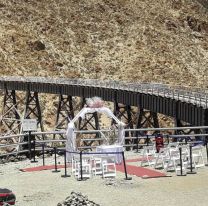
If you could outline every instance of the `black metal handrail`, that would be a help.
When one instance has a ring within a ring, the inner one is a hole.
[[[36,77],[22,77],[6,76],[4,77],[0,77],[0,89],[5,89],[5,83],[10,83],[14,82],[13,89],[22,90],[23,90],[24,86],[26,91],[30,85],[31,92],[33,84],[38,84],[41,88],[41,92],[47,93],[48,87],[55,85],[59,87],[67,86],[71,85],[72,86],[81,86],[101,88],[112,89],[118,90],[131,91],[159,96],[165,97],[173,99],[178,100],[200,106],[204,108],[208,108],[208,90],[200,88],[192,88],[183,86],[175,86],[157,83],[128,83],[115,81],[103,80],[101,81],[97,79],[74,79],[60,78]],[[21,89],[18,86],[18,84],[23,84]],[[47,89],[44,91],[43,85],[45,85]],[[53,91],[56,93],[58,92]]]
[[[149,140],[154,138],[157,136],[153,135],[145,135],[143,136],[142,135],[135,137],[136,136],[129,137],[125,137],[125,139],[137,140],[136,142],[124,145],[124,147],[129,147],[136,146],[138,149],[138,146],[142,146],[148,144]],[[161,130],[165,131],[168,130],[180,130],[186,128],[193,129],[195,128],[200,129],[198,128],[204,129],[208,129],[208,126],[203,126],[199,127],[192,127],[164,128],[151,128],[131,129],[126,129],[123,131],[151,131],[155,130],[161,131]],[[184,134],[174,135],[166,134],[162,134],[163,137],[168,139],[168,143],[170,138],[180,139],[178,138],[180,138],[184,140],[188,139],[187,140],[191,137],[204,137],[202,138],[208,137],[207,133],[203,134]],[[9,144],[0,144],[0,148],[14,147],[17,146],[28,145],[29,149],[23,151],[30,152],[31,152],[31,146],[32,142],[28,140],[28,142],[21,142]],[[47,139],[45,140],[38,140],[37,139],[36,144],[43,144],[50,143],[63,142],[61,143],[68,141],[65,139],[61,139],[57,140],[51,139]],[[31,135],[39,135],[43,133],[46,134],[57,134],[57,132],[65,135],[66,131],[64,130],[60,131],[56,131],[40,132],[32,132]],[[30,133],[26,133],[24,134],[5,136],[0,137],[0,139],[13,139],[14,137],[25,136],[26,136]],[[15,151],[11,153],[9,153],[1,154],[0,157],[9,155],[22,153],[23,150],[18,150],[20,151]],[[93,148],[96,146],[81,146],[80,149],[88,149]],[[139,143],[140,138],[141,139],[148,139],[145,144],[143,143]],[[92,132],[96,133],[105,130],[93,130],[87,132]],[[192,141],[192,143],[202,143],[202,141]],[[85,133],[86,131],[76,131],[76,133]],[[87,139],[84,141],[92,141],[96,139],[94,139]],[[99,137],[97,140],[100,141]]]

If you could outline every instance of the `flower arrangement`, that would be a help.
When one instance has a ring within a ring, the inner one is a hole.
[[[87,106],[91,108],[99,108],[104,106],[104,101],[99,97],[93,97],[91,98],[87,98],[86,101]]]

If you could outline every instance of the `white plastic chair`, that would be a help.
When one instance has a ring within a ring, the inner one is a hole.
[[[91,178],[92,176],[92,171],[90,158],[83,158],[82,161],[82,177],[85,178]],[[73,171],[74,175],[77,179],[80,179],[81,177],[81,165],[79,160],[74,160],[74,167],[72,171]]]
[[[110,177],[116,177],[116,167],[115,160],[115,156],[106,156],[106,158],[102,160],[102,172],[103,178]]]
[[[182,170],[182,174],[186,174],[187,165],[188,165],[187,159],[187,155],[186,151],[181,154],[182,167],[179,165],[181,164],[180,161],[180,153],[178,148],[170,150],[169,151],[169,157],[166,161],[166,164],[164,165],[164,169],[166,172],[172,170],[174,170],[175,171],[177,175],[181,172],[181,168]]]
[[[200,145],[201,146],[196,146],[192,147],[192,162],[195,168],[196,169],[200,167],[204,167],[205,165],[203,156],[202,151],[203,147]]]
[[[76,165],[79,161],[79,157],[77,155],[73,155],[71,162],[71,171],[72,175],[74,175],[76,171],[76,167],[78,167]]]
[[[179,146],[179,142],[170,142],[167,146],[167,147],[172,148],[178,148]]]
[[[92,173],[94,176],[98,175],[102,175],[103,174],[102,163],[102,158],[96,157],[92,159]]]
[[[167,148],[160,148],[159,154],[158,152],[154,163],[154,167],[155,169],[159,168],[163,168],[164,170],[165,166],[166,163],[170,157],[170,148],[166,147]]]
[[[144,146],[142,156],[141,166],[143,166],[143,164],[148,163],[149,166],[151,166],[155,164],[155,158],[156,152],[155,145],[151,145],[153,146]]]

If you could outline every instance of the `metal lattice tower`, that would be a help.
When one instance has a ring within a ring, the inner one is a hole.
[[[120,104],[116,102],[114,102],[114,115],[119,119],[126,124],[125,128],[128,128],[133,129],[134,125],[134,114],[131,106],[130,105],[126,105]],[[134,135],[133,134],[132,132],[126,132],[126,137],[130,137]],[[125,144],[130,144],[131,140],[130,139],[126,139],[125,142]],[[114,122],[116,121],[112,121],[112,124],[116,123]]]
[[[42,122],[42,118],[40,106],[38,95],[38,92],[32,92],[28,90],[26,93],[25,109],[24,112],[24,119],[36,119],[37,121],[37,127],[40,131],[44,131],[44,130]]]
[[[72,96],[68,96],[60,94],[59,97],[59,101],[57,111],[56,122],[55,127],[55,131],[64,130],[67,128],[67,124],[70,123],[68,122],[74,118],[74,116],[73,101]],[[58,135],[62,138],[64,138],[63,135]],[[55,139],[55,135],[56,136],[55,134],[53,138]]]
[[[144,110],[143,108],[139,108],[138,111],[138,117],[136,127],[137,128],[150,127],[157,128],[159,127],[159,123],[157,113],[150,111]]]
[[[176,130],[175,133],[177,135],[182,134],[182,135],[197,134],[202,134],[207,132],[201,129],[189,129],[183,130],[183,127],[191,126],[190,127],[193,125],[189,125],[191,124],[185,122],[178,119],[176,119],[175,122],[175,127],[181,127],[181,130]],[[196,141],[201,140],[205,137],[195,137],[195,139]],[[177,141],[177,139],[173,140],[176,141]]]
[[[26,93],[25,108],[24,113],[23,115],[24,119],[36,119],[37,121],[37,128],[42,132],[44,131],[42,121],[41,111],[39,102],[38,93],[39,92],[32,92],[29,90],[28,89]],[[28,136],[24,136],[26,137],[19,137],[19,142],[28,141]],[[24,147],[17,147],[17,150],[21,150],[23,148],[24,150]],[[21,132],[19,133],[24,133],[21,126]],[[36,136],[36,138],[42,139],[41,138],[40,136]],[[42,137],[43,140],[45,138],[43,134]],[[32,137],[31,136],[32,141],[35,137]],[[27,147],[26,145],[25,147]]]
[[[98,130],[100,129],[98,116],[97,112],[93,112],[95,113],[91,113],[85,114],[85,115],[84,119],[79,118],[79,121],[78,126],[79,130]],[[90,138],[93,139],[100,138],[100,134],[98,133],[94,134],[93,132],[91,135],[90,133]],[[96,141],[92,140],[94,141],[83,141],[83,145],[86,146],[90,146]],[[82,108],[84,107],[86,100],[84,97],[82,100]]]
[[[4,94],[3,105],[1,121],[1,124],[6,132],[4,132],[8,135],[9,134],[18,134],[20,133],[21,123],[21,116],[19,111],[18,110],[18,106],[16,94],[15,90],[8,90],[6,89]]]

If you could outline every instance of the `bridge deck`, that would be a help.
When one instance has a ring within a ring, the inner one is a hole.
[[[128,105],[135,106],[139,106],[145,109],[151,110],[151,111],[164,114],[187,122],[193,125],[208,125],[208,91],[197,89],[190,90],[189,88],[181,87],[173,87],[168,85],[153,83],[148,84],[146,83],[126,83],[114,81],[108,81],[92,79],[74,79],[56,78],[58,79],[41,77],[0,77],[0,89],[27,91],[27,90],[34,91],[41,93],[47,93],[60,94],[85,97],[86,98],[95,96],[99,96],[106,101],[116,101]]]

